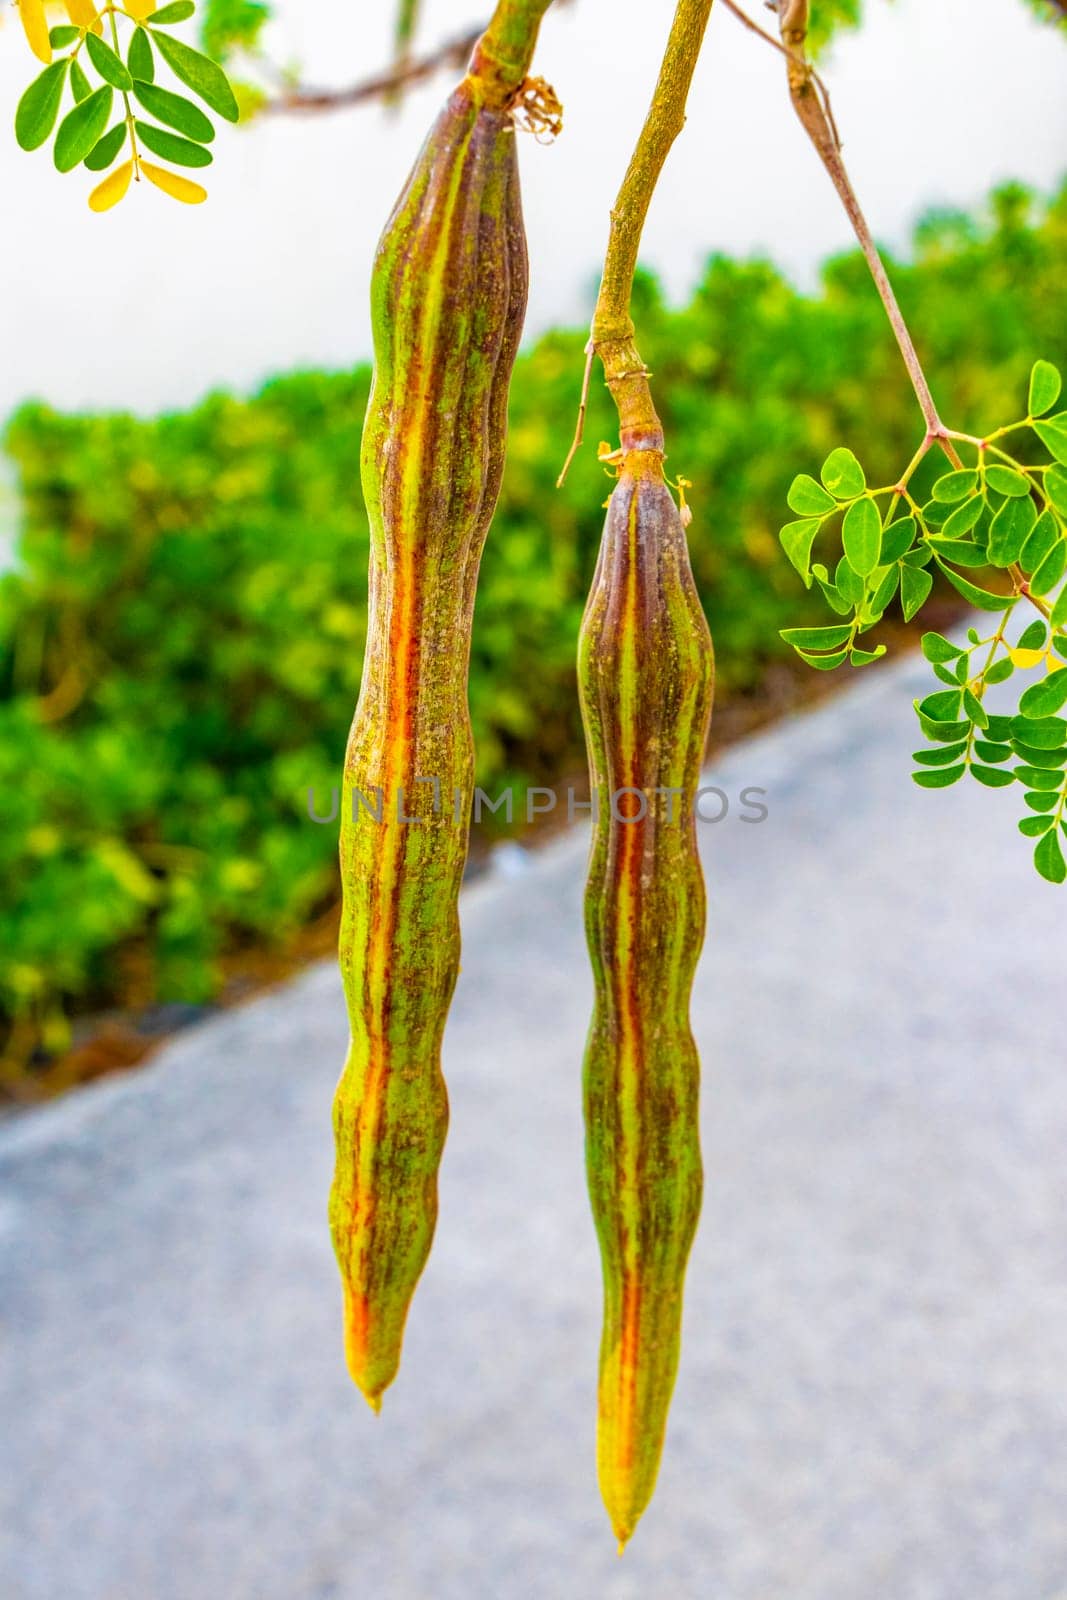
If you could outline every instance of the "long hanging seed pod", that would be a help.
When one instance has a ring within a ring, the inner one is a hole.
[[[702,1184],[698,1129],[699,1063],[689,1024],[689,998],[704,931],[704,897],[693,811],[711,712],[714,673],[711,639],[693,581],[683,523],[664,478],[664,439],[628,312],[638,248],[648,204],[671,143],[683,124],[686,99],[712,0],[679,0],[653,103],[616,204],[588,356],[599,355],[620,417],[619,478],[610,498],[599,560],[579,639],[579,684],[596,814],[585,905],[587,934],[595,981],[595,1003],[584,1063],[587,1176],[602,1258],[604,1309],[598,1392],[598,1472],[600,1488],[622,1551],[651,1497],[657,1475],[679,1355],[684,1273],[699,1214]]]
[[[598,1397],[598,1471],[602,1493],[620,1544],[629,1538],[654,1489],[679,1353],[683,1277],[700,1209],[702,1173],[697,1124],[699,1064],[688,1019],[689,997],[704,930],[704,891],[696,844],[693,808],[711,711],[714,672],[711,640],[694,584],[681,517],[663,477],[662,449],[626,449],[607,515],[599,562],[580,634],[579,681],[597,815],[585,902],[587,933],[595,980],[595,1005],[583,1069],[588,1181],[603,1263],[604,1315]]]
[[[453,93],[430,134],[379,244],[371,287],[376,369],[362,447],[362,479],[372,529],[368,639],[361,690],[346,754],[341,831],[343,906],[340,951],[352,1040],[334,1103],[336,1166],[330,1202],[331,1230],[343,1280],[346,1357],[351,1375],[375,1410],[397,1370],[407,1310],[431,1244],[437,1209],[437,1173],[449,1117],[439,1049],[459,966],[458,892],[466,854],[474,764],[467,687],[471,625],[479,561],[503,472],[508,387],[526,307],[527,269],[511,106],[521,88],[546,0],[502,0],[461,86]]]

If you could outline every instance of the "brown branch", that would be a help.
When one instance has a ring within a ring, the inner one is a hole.
[[[475,45],[484,32],[484,24],[443,43],[431,52],[341,89],[317,89],[298,86],[267,101],[260,109],[268,113],[302,114],[345,109],[379,99],[387,100],[406,87],[431,77],[444,68],[465,66]]]
[[[499,0],[493,19],[440,44],[435,50],[417,58],[397,59],[384,71],[341,89],[319,89],[297,86],[285,89],[258,108],[260,112],[294,114],[340,110],[377,100],[393,103],[405,88],[429,78],[445,68],[466,66],[476,45],[482,39],[490,55],[503,52],[503,70],[514,64],[507,60],[509,52],[518,52],[516,60],[527,60],[530,28],[535,25],[552,0],[526,0],[501,4]],[[558,8],[570,4],[572,0],[554,0]]]
[[[790,95],[796,114],[837,191],[873,278],[926,423],[927,439],[938,443],[951,463],[958,467],[961,461],[947,429],[941,420],[914,343],[841,156],[841,145],[825,87],[805,56],[810,0],[777,0],[780,45],[747,17],[733,0],[724,0],[728,10],[752,31],[776,47],[786,58]]]

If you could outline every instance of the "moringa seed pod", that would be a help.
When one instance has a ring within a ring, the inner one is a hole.
[[[363,437],[362,478],[371,527],[368,639],[361,690],[346,752],[341,830],[343,905],[340,951],[352,1039],[335,1100],[336,1168],[330,1203],[331,1231],[344,1285],[346,1355],[351,1375],[375,1410],[397,1370],[407,1309],[430,1248],[437,1212],[437,1173],[449,1117],[440,1062],[441,1039],[459,965],[457,898],[466,856],[473,781],[473,747],[467,693],[471,625],[479,563],[503,471],[508,387],[526,307],[527,265],[512,117],[493,83],[471,74],[451,96],[427,141],[380,241],[372,279],[375,373]]]
[[[684,1272],[700,1209],[702,1175],[698,1133],[699,1063],[689,1024],[689,998],[704,931],[705,903],[693,812],[711,710],[714,677],[711,639],[694,585],[682,521],[663,477],[662,435],[652,436],[659,448],[627,448],[609,505],[599,559],[580,634],[579,681],[596,815],[585,903],[586,928],[595,981],[595,1002],[584,1065],[587,1176],[602,1258],[604,1309],[598,1394],[598,1473],[602,1495],[622,1548],[653,1493],[678,1360]]]

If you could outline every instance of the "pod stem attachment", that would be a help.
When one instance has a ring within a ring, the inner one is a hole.
[[[493,16],[475,48],[470,67],[470,76],[480,83],[487,105],[504,109],[520,89],[527,75],[542,19],[552,0],[498,0]]]

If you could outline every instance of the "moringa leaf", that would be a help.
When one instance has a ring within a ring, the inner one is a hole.
[[[114,125],[97,143],[84,160],[84,164],[89,171],[103,171],[112,164],[125,144],[128,131],[125,119]]]
[[[1067,569],[1067,540],[1061,537],[1056,542],[1031,577],[1030,584],[1031,593],[1039,597],[1045,595],[1055,588]]]
[[[939,502],[949,504],[958,502],[971,495],[976,489],[978,482],[978,472],[973,469],[962,469],[947,473],[936,480],[931,491],[934,499]]]
[[[913,752],[912,759],[922,766],[938,767],[948,765],[955,761],[966,750],[966,739],[933,749]]]
[[[68,172],[81,163],[94,148],[106,129],[113,100],[113,90],[110,85],[104,85],[70,111],[59,126],[54,148],[54,163],[59,172]]]
[[[1049,410],[1059,396],[1061,385],[1060,373],[1055,366],[1045,360],[1036,360],[1031,370],[1029,386],[1028,412],[1030,417],[1037,417]]]
[[[1034,430],[1056,460],[1063,464],[1067,464],[1067,412],[1062,412],[1044,422],[1033,423]]]
[[[219,115],[229,122],[236,123],[240,115],[238,104],[224,72],[213,60],[167,34],[154,34],[156,46],[177,77]]]
[[[839,446],[831,452],[822,465],[820,476],[827,490],[838,500],[852,499],[863,493],[866,487],[866,478],[862,466],[851,450]]]
[[[939,556],[935,555],[937,565],[961,595],[979,609],[993,612],[1004,611],[1015,605],[1018,595],[1000,595],[978,588],[953,570]]]
[[[133,80],[130,72],[115,51],[101,38],[91,31],[85,35],[85,46],[90,59],[105,82],[124,92],[132,90]]]
[[[904,566],[901,570],[901,603],[905,621],[910,622],[921,608],[932,590],[933,582],[931,574],[923,568]]]
[[[132,77],[148,84],[154,83],[155,65],[149,34],[144,28],[139,27],[134,30],[129,47],[127,58],[129,70]]]
[[[32,151],[43,145],[52,133],[58,114],[70,59],[66,57],[49,65],[33,80],[20,99],[16,110],[15,125],[16,140],[23,150]]]
[[[180,95],[153,84],[147,84],[135,79],[133,89],[135,96],[142,106],[157,119],[198,143],[211,143],[215,137],[215,129],[209,118],[192,102]]]
[[[988,487],[1003,495],[1013,498],[1020,498],[1029,495],[1031,485],[1025,474],[1001,464],[993,464],[986,469],[986,480]]]
[[[958,782],[965,772],[967,767],[963,764],[951,767],[945,767],[914,772],[911,775],[914,782],[921,787],[933,789],[945,788]]]
[[[1062,884],[1067,878],[1067,864],[1056,830],[1052,829],[1044,834],[1037,845],[1034,854],[1034,863],[1037,870],[1044,879],[1056,885]]]
[[[1067,669],[1051,674],[1025,691],[1020,700],[1019,709],[1023,717],[1029,719],[1054,719],[1055,713],[1067,703]],[[1028,734],[1023,733],[1019,736],[1026,738]]]
[[[779,539],[789,560],[802,578],[807,588],[811,586],[810,558],[814,540],[820,526],[820,517],[809,517],[787,523],[779,531]]]
[[[780,637],[789,644],[809,650],[831,649],[844,644],[851,638],[852,628],[847,625],[832,625],[823,627],[789,628],[780,631]]]
[[[145,147],[159,157],[189,168],[204,168],[213,162],[212,153],[201,144],[192,142],[137,119],[136,129]]]
[[[809,474],[798,474],[793,480],[787,495],[787,505],[802,517],[817,517],[821,519],[835,509],[836,504],[832,496]]]

